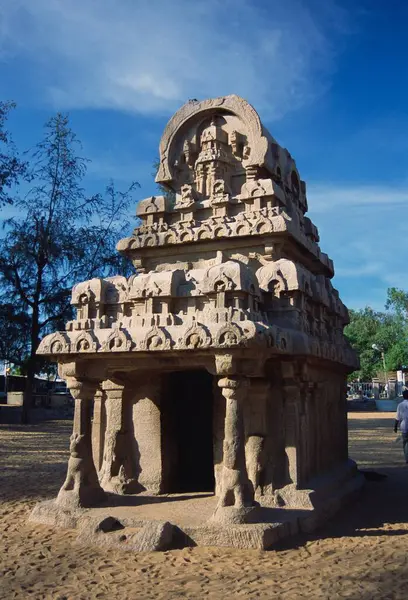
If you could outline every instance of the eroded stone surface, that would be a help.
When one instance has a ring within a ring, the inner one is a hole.
[[[72,292],[72,303],[78,313],[63,331],[44,337],[37,352],[55,360],[77,399],[67,478],[56,500],[56,506],[75,511],[110,499],[105,493],[119,495],[137,492],[150,495],[180,492],[214,491],[219,501],[211,519],[223,527],[256,521],[260,506],[315,510],[317,497],[320,514],[340,496],[341,469],[347,469],[346,375],[357,367],[357,358],[342,333],[349,316],[330,280],[333,275],[332,261],[320,250],[318,230],[307,216],[306,187],[289,152],[278,144],[262,124],[254,108],[236,95],[185,104],[169,122],[161,140],[157,181],[168,188],[169,195],[146,198],[136,206],[139,223],[131,236],[118,242],[118,250],[132,261],[136,271],[130,278],[119,276],[77,283]],[[361,483],[351,471],[347,480]],[[177,373],[185,372],[185,386]],[[328,486],[327,473],[335,482]]]

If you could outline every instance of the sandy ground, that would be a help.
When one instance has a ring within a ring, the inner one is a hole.
[[[359,501],[347,508],[322,529],[311,535],[298,536],[279,549],[267,552],[200,548],[192,548],[162,553],[131,554],[84,548],[74,544],[75,533],[68,531],[55,531],[48,527],[28,524],[27,517],[35,502],[55,496],[65,476],[68,442],[71,426],[69,422],[55,422],[32,426],[0,426],[0,599],[100,599],[248,598],[319,599],[400,600],[408,598],[408,469],[405,465],[400,445],[394,442],[396,437],[392,430],[393,416],[385,413],[355,413],[350,415],[350,453],[362,469],[371,469],[388,476],[380,481],[369,481]]]

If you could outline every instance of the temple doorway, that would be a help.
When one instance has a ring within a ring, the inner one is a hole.
[[[213,425],[213,378],[207,371],[203,370],[173,372],[168,375],[166,399],[163,408],[163,449],[166,454],[168,489],[170,493],[202,492],[214,492]]]

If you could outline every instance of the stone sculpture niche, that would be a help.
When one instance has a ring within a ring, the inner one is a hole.
[[[162,195],[148,198],[137,203],[138,226],[130,237],[119,241],[117,249],[133,263],[136,273],[128,279],[121,276],[78,283],[71,296],[78,315],[65,330],[43,338],[38,352],[56,362],[75,399],[75,415],[67,477],[56,500],[36,507],[32,519],[55,522],[62,509],[76,523],[81,510],[101,504],[107,508],[120,496],[139,493],[143,505],[143,496],[209,492],[212,509],[202,526],[183,529],[193,543],[266,547],[276,540],[277,523],[286,528],[280,535],[297,530],[294,525],[286,527],[294,511],[304,510],[304,528],[310,528],[362,485],[354,464],[348,458],[346,410],[346,378],[357,366],[357,358],[342,333],[349,316],[330,280],[333,276],[333,263],[320,249],[317,229],[307,216],[306,187],[289,152],[280,146],[266,130],[252,106],[236,95],[186,104],[170,119],[160,143],[160,164],[156,181],[174,193],[175,201]]]

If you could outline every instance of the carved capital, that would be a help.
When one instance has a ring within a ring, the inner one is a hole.
[[[71,394],[74,399],[89,400],[93,400],[97,387],[97,383],[92,381],[80,379],[72,377],[67,377],[66,382]]]
[[[63,379],[65,379],[69,377],[74,377],[78,374],[77,371],[77,367],[76,362],[67,362],[63,363],[59,363],[58,366],[58,375]]]
[[[102,384],[102,389],[106,394],[108,400],[112,400],[116,399],[118,400],[122,399],[125,386],[123,384],[116,382],[112,380],[105,380]]]
[[[219,376],[223,376],[230,375],[236,373],[237,368],[236,361],[232,354],[222,353],[216,353],[215,356],[215,374]]]
[[[218,382],[218,386],[220,387],[225,398],[233,400],[241,400],[246,396],[248,388],[248,381],[246,378],[234,377],[222,377]]]

